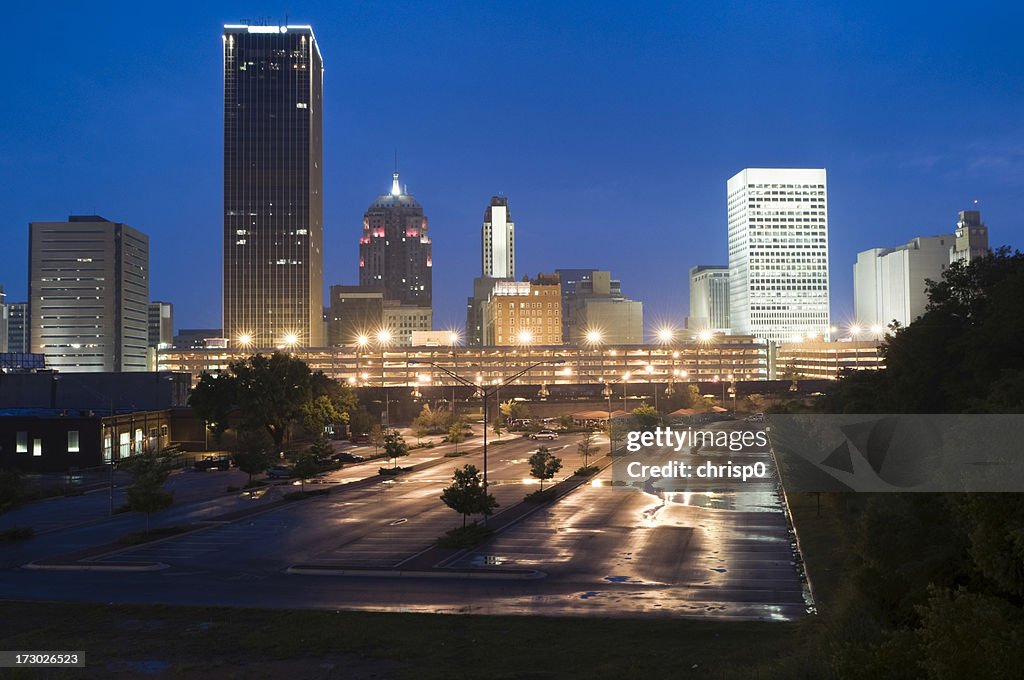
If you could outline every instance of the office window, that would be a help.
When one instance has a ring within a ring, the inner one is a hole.
[[[33,438],[33,445],[32,456],[38,457],[42,455],[42,447],[40,438]]]
[[[17,432],[16,437],[16,453],[28,453],[28,432]]]
[[[80,452],[79,431],[75,430],[67,431],[67,449],[68,453],[76,453]]]

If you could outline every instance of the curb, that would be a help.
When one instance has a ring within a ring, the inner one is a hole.
[[[340,567],[334,568],[324,565],[293,565],[287,569],[285,573],[292,574],[320,576],[388,578],[422,578],[445,579],[502,580],[537,580],[547,577],[546,573],[535,570],[527,570],[498,572],[488,570],[482,571],[466,569],[454,570],[443,569],[421,570],[408,570],[353,568]]]
[[[156,562],[124,563],[77,562],[59,563],[42,563],[30,562],[21,568],[34,570],[69,571],[103,571],[126,572],[147,572],[158,571],[169,568],[167,564]]]

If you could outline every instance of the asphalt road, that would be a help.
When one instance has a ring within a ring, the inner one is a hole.
[[[470,463],[481,466],[480,454],[456,458],[388,482],[336,490],[330,495],[287,505],[249,518],[124,551],[104,559],[120,561],[157,561],[170,565],[165,571],[141,573],[23,570],[19,565],[74,544],[89,545],[124,532],[132,516],[43,536],[21,544],[0,558],[0,598],[381,610],[400,611],[619,616],[652,616],[789,620],[805,614],[804,587],[792,562],[791,539],[772,479],[742,492],[664,493],[655,488],[612,487],[609,472],[553,505],[545,506],[497,538],[487,548],[462,556],[458,566],[514,566],[540,570],[547,577],[535,580],[333,577],[286,574],[287,567],[300,562],[375,567],[400,565],[462,519],[437,499],[455,467]],[[488,449],[491,490],[505,509],[536,488],[525,461],[538,443],[519,439]],[[211,503],[221,512],[227,505],[249,502],[234,495],[187,505],[167,512],[195,518]],[[563,475],[579,467],[574,437],[564,437],[549,446],[564,459]],[[379,460],[339,470],[332,481],[340,483],[375,474]],[[443,456],[443,450],[426,449],[400,462],[405,465]]]

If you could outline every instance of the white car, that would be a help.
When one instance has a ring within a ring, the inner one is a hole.
[[[558,438],[559,434],[551,430],[542,430],[537,432],[530,435],[531,439],[538,440],[543,439],[550,440],[554,440]]]

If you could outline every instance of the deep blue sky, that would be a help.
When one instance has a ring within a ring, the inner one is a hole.
[[[0,116],[1,280],[12,302],[26,297],[27,222],[93,213],[129,223],[151,236],[152,298],[175,302],[177,327],[217,327],[220,321],[222,122],[221,26],[242,19],[312,23],[325,59],[325,284],[356,282],[361,214],[376,195],[387,191],[396,146],[403,180],[425,207],[434,244],[435,326],[461,325],[472,277],[479,274],[479,229],[487,199],[498,191],[509,196],[517,229],[519,273],[588,266],[610,269],[630,296],[645,301],[647,326],[686,315],[688,267],[726,261],[725,181],[742,167],[827,167],[829,176],[832,306],[835,321],[848,320],[852,309],[852,266],[856,251],[952,230],[956,213],[977,198],[994,244],[1021,245],[1024,198],[1024,69],[1019,30],[1024,12],[1005,3],[781,2],[649,3],[550,2],[468,3],[343,2],[103,3],[19,2],[5,5]]]

